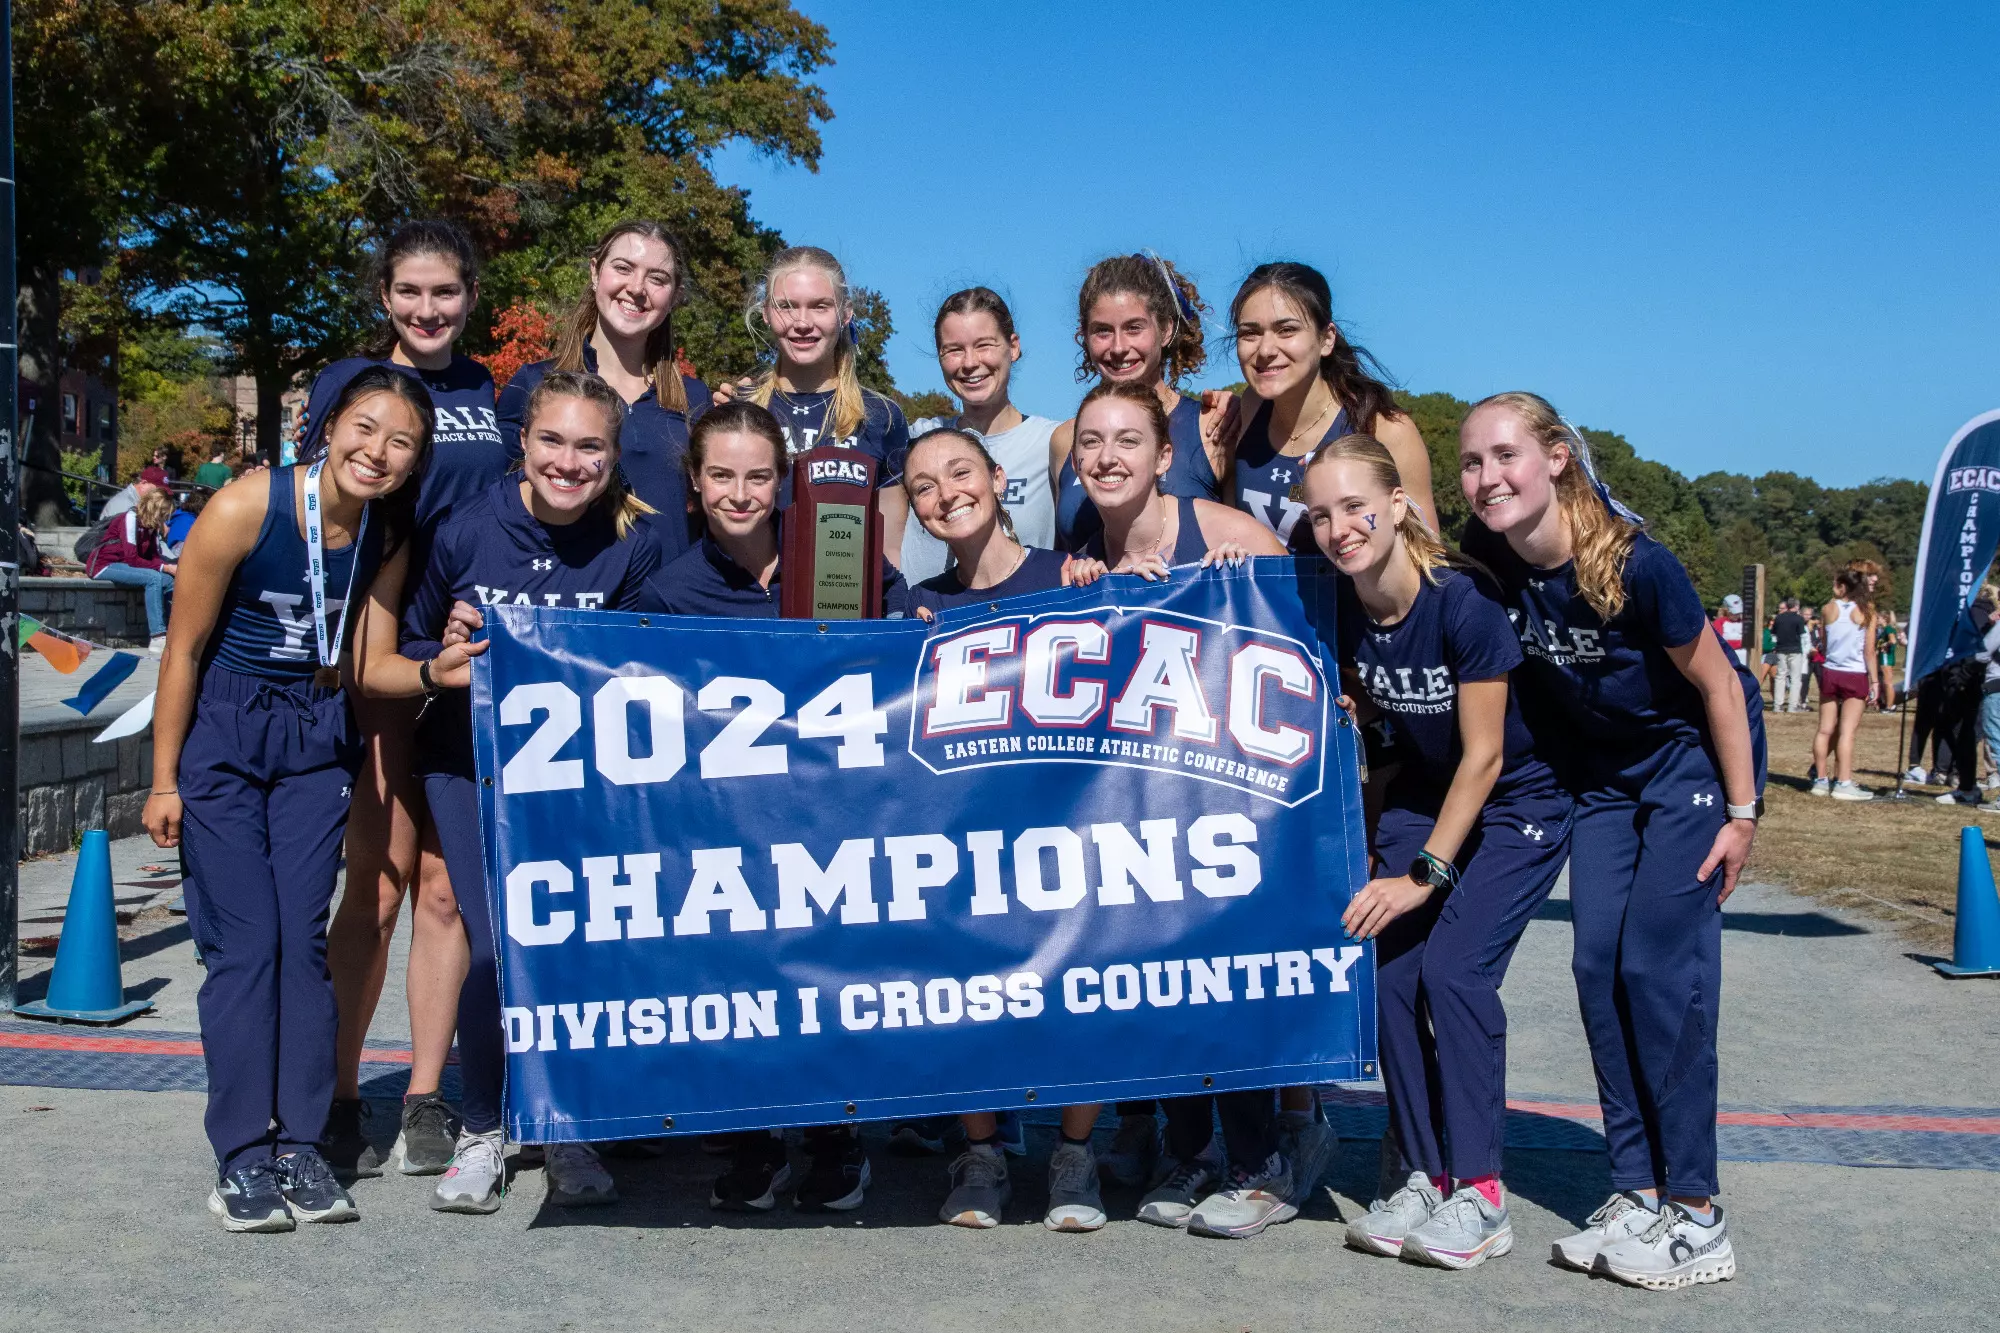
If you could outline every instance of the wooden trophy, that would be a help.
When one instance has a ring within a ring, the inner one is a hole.
[[[882,521],[876,502],[877,459],[857,449],[824,444],[798,455],[792,462],[792,502],[784,517],[779,609],[783,618],[822,620],[878,618],[882,615]]]

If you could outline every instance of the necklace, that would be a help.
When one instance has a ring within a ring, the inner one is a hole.
[[[991,587],[998,586],[1014,576],[1024,564],[1029,552],[1027,547],[1022,546],[1019,556],[1001,578],[986,586]]]
[[[1295,427],[1288,437],[1284,445],[1278,452],[1291,456],[1294,446],[1301,437],[1308,437],[1321,421],[1325,420],[1330,412],[1338,409],[1339,401],[1337,397],[1330,397],[1328,404],[1319,414],[1302,428]]]

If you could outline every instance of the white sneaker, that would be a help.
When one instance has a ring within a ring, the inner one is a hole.
[[[1456,1270],[1471,1268],[1510,1252],[1514,1243],[1506,1200],[1495,1206],[1477,1189],[1468,1185],[1460,1188],[1424,1222],[1408,1231],[1400,1254],[1403,1258]]]
[[[559,1207],[592,1206],[615,1202],[618,1197],[616,1187],[591,1144],[560,1143],[547,1145],[545,1174],[548,1188],[548,1202]]]
[[[1407,1233],[1429,1219],[1442,1202],[1442,1195],[1422,1171],[1412,1171],[1404,1184],[1385,1200],[1378,1198],[1367,1213],[1350,1224],[1346,1231],[1346,1244],[1361,1251],[1393,1258],[1400,1256]]]
[[[1921,785],[1928,783],[1928,773],[1922,766],[1912,766],[1907,770],[1905,777],[1908,782]]]
[[[1282,1152],[1274,1152],[1254,1173],[1234,1167],[1226,1185],[1197,1204],[1188,1220],[1189,1233],[1222,1238],[1244,1238],[1255,1236],[1268,1227],[1286,1222],[1296,1216],[1299,1208],[1290,1200],[1293,1193],[1293,1172]]]
[[[1991,791],[2000,787],[2000,775],[1991,774],[1979,780],[1979,788],[1983,791]]]
[[[486,1133],[461,1133],[457,1141],[455,1154],[436,1187],[430,1205],[433,1210],[477,1214],[491,1214],[499,1209],[505,1196],[504,1131],[496,1130]]]
[[[1554,1242],[1551,1256],[1554,1262],[1581,1271],[1590,1272],[1600,1251],[1611,1243],[1638,1235],[1649,1227],[1657,1215],[1636,1192],[1617,1192],[1587,1218],[1585,1231]]]
[[[1106,1224],[1107,1216],[1102,1207],[1097,1162],[1089,1146],[1060,1142],[1050,1158],[1048,1178],[1049,1207],[1044,1219],[1044,1227],[1054,1231],[1085,1232],[1098,1230]]]
[[[149,654],[159,656],[164,653],[167,643],[167,635],[152,635],[149,641]]]
[[[1830,781],[1824,777],[1813,780],[1809,795],[1817,797],[1826,797],[1832,794]]]
[[[1671,1290],[1692,1285],[1714,1283],[1734,1278],[1736,1267],[1723,1209],[1715,1204],[1713,1221],[1707,1225],[1699,1224],[1684,1207],[1669,1201],[1643,1233],[1606,1245],[1596,1257],[1592,1270],[1629,1284],[1653,1290]]]
[[[1852,780],[1841,780],[1836,784],[1832,793],[1833,800],[1859,802],[1874,800],[1874,793],[1862,787]]]

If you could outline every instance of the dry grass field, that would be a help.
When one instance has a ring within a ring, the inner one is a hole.
[[[1754,880],[1781,883],[1867,913],[1898,927],[1910,940],[1948,955],[1955,910],[1959,833],[1968,824],[1985,825],[1989,850],[1999,845],[2000,818],[1965,806],[1939,806],[1933,798],[1944,788],[1910,786],[1908,801],[1885,799],[1895,789],[1899,718],[1895,713],[1866,715],[1856,741],[1855,780],[1877,792],[1877,799],[1862,804],[1810,797],[1808,777],[1818,710],[1810,714],[1765,715],[1770,754],[1766,807],[1747,872]]]

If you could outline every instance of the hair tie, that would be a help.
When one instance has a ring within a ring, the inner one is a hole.
[[[1601,480],[1595,468],[1588,442],[1579,430],[1558,412],[1558,420],[1569,436],[1574,453],[1592,487],[1611,511],[1621,519],[1636,526],[1644,526],[1644,518],[1614,497],[1608,485]]]
[[[850,345],[858,350],[859,343],[858,324],[854,319],[850,318],[846,325],[846,335]]]
[[[1159,272],[1177,308],[1180,320],[1190,326],[1199,327],[1200,321],[1196,310],[1175,279],[1172,271],[1166,262],[1157,252],[1149,250],[1147,254]]]

